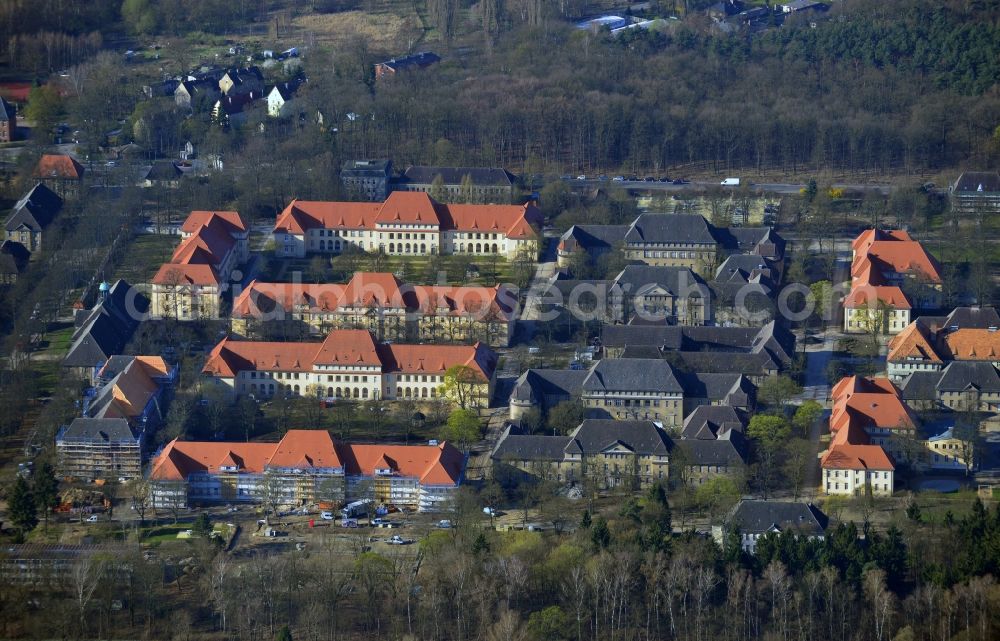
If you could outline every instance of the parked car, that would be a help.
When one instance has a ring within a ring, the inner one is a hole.
[[[617,182],[621,182],[625,181],[625,177],[620,175],[619,176],[615,176],[613,179],[613,181]]]
[[[386,542],[387,544],[392,545],[406,545],[412,543],[412,540],[408,539],[405,539],[398,535],[392,535]]]
[[[351,528],[358,528],[359,526],[357,519],[351,518],[344,518],[342,521],[342,527]]]
[[[587,179],[586,175],[582,175],[582,174],[576,177],[577,180],[585,180]]]
[[[483,507],[483,513],[492,517],[496,517],[502,514],[498,509],[491,507]]]
[[[449,529],[452,527],[452,523],[449,519],[444,519],[437,522],[436,527],[443,529]]]
[[[85,521],[88,523],[97,523],[99,520],[99,516],[95,514],[88,517]]]
[[[383,525],[387,523],[387,520],[382,518],[377,517],[371,519],[370,524],[374,527],[382,526]]]
[[[335,517],[331,511],[323,511],[320,516],[324,520],[333,521]]]

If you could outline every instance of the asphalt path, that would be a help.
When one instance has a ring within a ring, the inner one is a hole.
[[[742,185],[748,187],[751,191],[781,195],[798,194],[801,190],[806,188],[806,184],[782,183],[755,183],[746,181],[740,186],[724,186],[714,181],[692,181],[681,184],[675,184],[671,182],[623,181],[591,179],[580,180],[573,178],[563,178],[564,182],[575,188],[594,188],[600,186],[612,186],[633,190],[660,191],[681,193],[686,192],[700,192],[713,188],[720,187],[727,190],[739,190]],[[848,191],[872,192],[884,195],[888,195],[895,187],[891,185],[875,185],[865,184],[835,183],[831,187]]]

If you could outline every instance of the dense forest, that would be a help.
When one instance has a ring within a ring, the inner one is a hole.
[[[305,104],[323,111],[329,137],[323,142],[334,158],[391,157],[400,165],[419,163],[505,166],[517,170],[666,172],[670,167],[723,171],[772,169],[795,173],[827,169],[858,174],[932,172],[963,166],[989,165],[1000,156],[1000,9],[995,2],[944,2],[844,0],[813,23],[795,16],[778,28],[722,34],[701,11],[615,36],[573,29],[568,11],[579,4],[484,0],[472,4],[451,0],[431,0],[425,7],[430,37],[419,47],[439,49],[443,63],[387,83],[375,83],[372,63],[401,51],[375,51],[361,36],[346,44],[313,47],[307,54],[309,78]],[[188,11],[184,2],[154,3],[130,0],[117,8],[99,2],[72,20],[37,17],[18,23],[32,3],[5,3],[0,42],[16,65],[31,51],[46,52],[46,32],[62,33],[74,43],[50,44],[51,69],[60,67],[70,52],[90,53],[99,42],[88,34],[102,24],[115,24],[125,33],[181,34],[195,22],[200,30],[229,32],[266,14],[263,3],[197,3]],[[180,115],[167,122],[175,138],[192,133]],[[315,10],[309,3],[293,3],[280,10],[282,17]],[[230,132],[225,146],[241,148],[247,138]],[[134,103],[138,86],[120,83]],[[33,70],[40,56],[29,55]]]
[[[991,640],[1000,632],[1000,590],[994,578],[1000,567],[1000,510],[988,511],[977,500],[963,517],[949,511],[930,519],[913,503],[899,523],[884,530],[847,523],[831,528],[824,541],[770,534],[759,541],[756,558],[742,553],[737,538],[724,535],[722,545],[693,534],[670,534],[671,516],[663,492],[655,488],[642,498],[625,499],[615,513],[585,513],[580,524],[555,519],[563,533],[518,532],[501,535],[482,528],[483,516],[472,498],[455,513],[456,529],[436,532],[415,546],[391,553],[369,551],[366,533],[331,536],[318,547],[233,558],[206,538],[143,556],[126,544],[119,555],[83,557],[53,589],[33,590],[5,581],[0,591],[4,635],[36,638],[139,635],[144,638],[333,639],[362,638],[511,641],[674,639],[685,641],[763,639],[852,641]],[[567,507],[556,500],[540,507],[558,516]]]

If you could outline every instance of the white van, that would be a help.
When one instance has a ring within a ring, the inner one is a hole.
[[[725,178],[720,184],[723,186],[740,186],[740,178],[734,178]]]

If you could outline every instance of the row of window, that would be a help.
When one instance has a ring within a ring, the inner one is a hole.
[[[647,258],[662,258],[685,259],[693,259],[698,258],[698,254],[696,252],[686,251],[656,251],[648,250],[643,252],[643,255]]]

